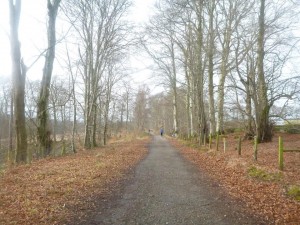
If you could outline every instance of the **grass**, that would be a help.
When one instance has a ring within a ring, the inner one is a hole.
[[[300,186],[296,185],[292,185],[288,187],[287,190],[287,195],[293,198],[298,201],[300,201]]]
[[[262,169],[258,168],[254,166],[251,166],[248,170],[248,175],[251,177],[264,181],[279,181],[281,180],[283,175],[282,174],[281,172],[275,173],[269,173]]]

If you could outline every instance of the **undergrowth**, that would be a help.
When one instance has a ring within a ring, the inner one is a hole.
[[[254,166],[251,166],[248,170],[248,175],[251,177],[264,181],[279,181],[281,180],[283,175],[282,174],[281,172],[273,173],[266,172],[265,170],[258,168]]]
[[[292,185],[288,187],[287,190],[287,195],[293,198],[298,201],[300,201],[300,186],[296,185]]]

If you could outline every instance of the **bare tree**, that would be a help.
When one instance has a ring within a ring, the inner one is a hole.
[[[172,18],[172,14],[165,13],[164,9],[158,5],[157,7],[158,13],[152,20],[150,25],[146,28],[146,33],[144,38],[145,39],[141,41],[144,48],[148,54],[153,60],[161,77],[163,78],[163,82],[160,83],[166,87],[166,88],[171,90],[173,97],[173,117],[173,132],[176,136],[179,132],[178,127],[179,127],[178,118],[178,103],[177,99],[178,73],[178,60],[177,56],[178,52],[177,43],[175,35],[175,27]]]
[[[47,29],[48,37],[48,48],[46,54],[45,62],[43,71],[43,75],[41,83],[41,88],[38,103],[37,117],[38,125],[37,131],[38,139],[40,146],[40,155],[43,157],[49,154],[51,150],[51,146],[50,131],[48,125],[47,126],[49,117],[48,112],[49,92],[55,56],[56,36],[56,21],[58,9],[60,4],[61,0],[47,0],[48,16],[48,25]]]
[[[216,131],[215,107],[214,92],[214,65],[215,39],[215,35],[214,22],[215,16],[216,2],[215,0],[211,0],[208,4],[209,28],[208,26],[208,48],[207,52],[208,56],[208,86],[209,96],[208,94],[209,102],[209,109],[210,135],[215,135]]]
[[[27,162],[27,155],[28,157],[27,148],[27,133],[26,129],[25,108],[25,89],[26,67],[21,57],[20,45],[18,31],[20,18],[21,6],[21,0],[9,0],[10,24],[10,43],[11,47],[12,67],[13,88],[14,106],[14,115],[15,121],[14,121],[16,132],[16,163],[22,163]]]
[[[105,91],[106,87],[101,86],[106,83],[103,81],[105,71],[107,68],[108,62],[116,55],[122,53],[126,50],[129,41],[127,35],[129,30],[124,21],[124,17],[131,4],[129,0],[120,0],[98,1],[94,0],[88,1],[76,1],[70,0],[66,2],[65,8],[66,14],[83,43],[78,46],[80,61],[80,71],[84,84],[84,98],[85,128],[85,139],[84,144],[85,148],[89,148],[96,146],[97,114],[100,96]]]
[[[140,132],[145,131],[145,130],[147,127],[148,118],[149,114],[147,106],[148,102],[149,94],[149,88],[146,86],[141,86],[139,89],[137,94],[136,95],[134,110],[134,117],[137,131]]]

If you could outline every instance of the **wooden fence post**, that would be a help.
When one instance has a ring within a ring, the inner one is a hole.
[[[239,136],[238,143],[238,155],[241,155],[241,136]]]
[[[63,141],[62,146],[62,150],[61,154],[63,157],[66,153],[66,146],[65,141]]]
[[[219,149],[219,134],[217,134],[216,141],[216,151],[220,150]]]
[[[226,151],[226,138],[224,136],[223,140],[224,148],[224,154]]]
[[[283,142],[281,137],[279,135],[279,169],[282,170],[283,170]]]
[[[257,146],[258,142],[257,144],[257,138],[255,135],[254,140],[254,160],[257,161],[257,150],[258,152]]]

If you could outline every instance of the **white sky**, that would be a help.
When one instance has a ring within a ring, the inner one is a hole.
[[[21,17],[19,29],[19,37],[21,44],[21,52],[26,65],[29,66],[46,46],[46,19],[47,15],[46,0],[22,0],[22,6]],[[9,42],[9,23],[8,0],[0,0],[0,77],[11,77],[10,43]],[[139,24],[142,24],[146,22],[151,14],[155,0],[133,0],[134,6],[130,17]],[[147,78],[151,76],[151,71],[145,68],[149,67],[141,57],[137,56],[131,59],[131,64],[134,68],[133,71],[139,71],[132,75],[138,84],[146,82]],[[37,63],[28,71],[27,76],[30,79],[41,79],[42,75],[42,71],[44,60],[42,56]],[[59,72],[59,66],[56,62],[54,65],[54,74]],[[62,29],[58,25],[56,29]],[[56,24],[60,24],[58,20]]]

